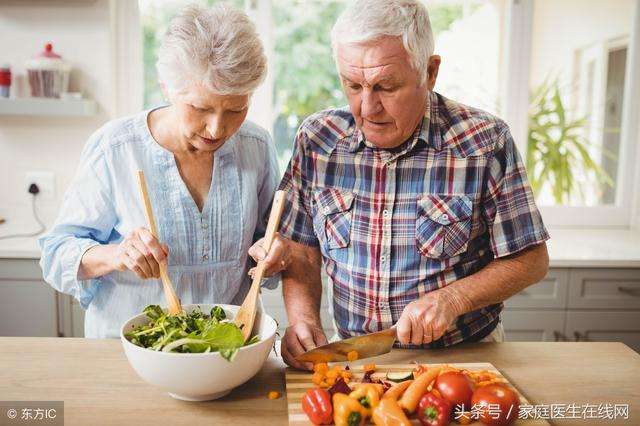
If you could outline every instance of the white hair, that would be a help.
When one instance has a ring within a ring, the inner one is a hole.
[[[355,0],[350,2],[348,7],[339,16],[331,31],[331,39],[334,56],[336,55],[336,49],[339,44],[365,44],[373,42],[385,36],[401,37],[405,49],[409,56],[412,67],[419,73],[421,84],[426,80],[428,59],[434,52],[434,41],[428,13],[426,7],[419,0]]]
[[[189,86],[195,83],[201,83],[217,94],[228,95],[251,94],[262,82],[266,76],[267,62],[264,50],[253,23],[245,13],[223,3],[219,3],[212,7],[205,7],[193,4],[186,7],[172,19],[158,52],[157,69],[159,78],[170,94],[181,93]]]

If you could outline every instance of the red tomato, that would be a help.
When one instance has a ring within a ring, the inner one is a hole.
[[[508,425],[517,419],[519,408],[519,398],[517,394],[511,387],[500,384],[491,384],[477,388],[473,394],[472,403],[481,413],[480,421],[485,424],[490,425]]]
[[[463,405],[466,412],[471,408],[471,398],[473,394],[473,385],[470,379],[464,374],[459,372],[451,371],[439,375],[435,382],[434,386],[442,396],[452,404],[455,411],[457,405]]]

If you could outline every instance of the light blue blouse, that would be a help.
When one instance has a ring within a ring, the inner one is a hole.
[[[81,281],[76,278],[81,258],[89,248],[99,244],[119,243],[132,229],[146,225],[143,207],[137,184],[137,169],[144,171],[160,239],[169,245],[168,273],[182,303],[218,303],[241,304],[250,285],[247,273],[251,263],[246,251],[264,232],[271,202],[279,177],[274,146],[266,130],[248,121],[215,153],[211,186],[201,213],[180,176],[173,154],[159,145],[152,137],[147,124],[148,110],[133,116],[109,122],[91,136],[83,151],[76,176],[65,194],[59,215],[53,227],[38,241],[42,252],[40,264],[46,281],[57,290],[74,296],[85,310],[85,336],[94,338],[117,337],[123,322],[150,304],[166,305],[160,280],[142,280],[130,271],[114,272],[96,279]],[[267,284],[273,288],[278,282],[276,277]]]

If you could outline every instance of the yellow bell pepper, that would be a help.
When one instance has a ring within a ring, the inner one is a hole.
[[[339,393],[335,393],[332,398],[334,415],[334,422],[336,426],[360,426],[364,425],[366,418],[366,409],[362,406],[358,400],[352,398],[345,394]]]
[[[373,411],[377,406],[380,400],[380,396],[379,389],[373,384],[365,384],[352,391],[348,396],[360,402],[361,405],[365,408],[366,416],[367,418],[371,417]]]
[[[411,423],[397,401],[393,398],[383,398],[373,412],[372,420],[376,426],[411,426]]]

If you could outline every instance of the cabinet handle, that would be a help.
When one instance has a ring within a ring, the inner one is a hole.
[[[575,340],[576,342],[585,341],[590,341],[586,334],[583,334],[577,331],[574,332]]]
[[[568,341],[567,337],[562,333],[558,331],[555,330],[553,331],[554,339],[557,342],[564,341]]]
[[[619,292],[633,296],[640,296],[640,288],[635,288],[619,286],[617,288],[618,292]]]

